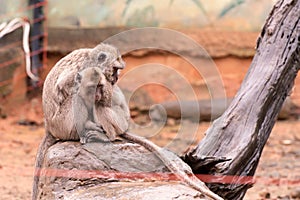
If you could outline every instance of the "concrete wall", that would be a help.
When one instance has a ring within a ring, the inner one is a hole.
[[[179,29],[194,28],[209,28],[226,30],[251,31],[256,31],[260,30],[275,0],[211,0],[146,0],[86,0],[82,1],[72,0],[49,0],[47,9],[48,23],[50,27],[135,27],[146,27],[144,26],[175,28]],[[0,10],[0,22],[16,16],[29,15],[29,11],[23,9],[28,0],[0,0],[1,5]]]

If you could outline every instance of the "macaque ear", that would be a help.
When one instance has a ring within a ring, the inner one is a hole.
[[[79,73],[77,73],[76,76],[75,80],[77,81],[75,82],[81,83],[82,77],[83,76]]]

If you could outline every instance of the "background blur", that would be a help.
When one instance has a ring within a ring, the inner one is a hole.
[[[215,79],[222,78],[227,98],[233,97],[237,91],[250,65],[255,52],[256,40],[276,0],[213,0],[209,1],[199,0],[93,0],[78,1],[72,0],[0,0],[0,24],[11,20],[17,17],[27,17],[31,23],[30,43],[32,64],[31,69],[34,74],[40,77],[40,81],[33,81],[28,78],[25,72],[25,56],[22,47],[22,27],[0,38],[0,183],[0,195],[5,199],[28,199],[30,195],[34,159],[37,147],[44,133],[41,103],[41,93],[43,82],[47,74],[58,60],[73,50],[80,48],[93,47],[110,37],[123,31],[136,28],[151,27],[172,29],[184,34],[194,40],[206,50],[210,57],[197,54],[174,38],[169,38],[169,41],[161,41],[162,45],[166,45],[174,41],[170,51],[144,49],[128,52],[123,57],[128,67],[121,73],[121,87],[126,95],[130,94],[129,102],[132,118],[135,124],[142,125],[149,123],[148,111],[151,105],[167,101],[176,100],[176,91],[186,92],[185,86],[177,83],[176,76],[167,72],[153,78],[158,82],[162,79],[166,79],[176,88],[172,91],[162,85],[156,84],[145,84],[136,89],[132,88],[132,81],[141,82],[145,79],[145,71],[141,70],[134,70],[134,81],[126,79],[126,74],[141,66],[155,63],[172,68],[188,81],[189,85],[194,89],[196,97],[189,93],[185,93],[185,100],[211,99],[211,96],[205,80],[188,61],[171,52],[180,50],[186,55],[198,60],[203,65],[212,58],[220,74],[216,74]],[[264,151],[257,173],[259,180],[246,196],[247,199],[264,199],[270,196],[274,198],[289,198],[298,193],[300,199],[300,161],[298,109],[291,106],[288,110],[284,121],[277,122]],[[163,145],[175,136],[180,124],[177,119],[168,119],[166,127],[152,138],[155,143]],[[298,75],[291,97],[292,104],[300,105],[300,80]],[[202,138],[205,131],[209,126],[209,122],[199,122],[197,142]],[[149,39],[147,35],[138,35],[137,42]],[[127,46],[132,45],[124,41],[120,41],[122,45]],[[186,141],[177,141],[180,145]]]

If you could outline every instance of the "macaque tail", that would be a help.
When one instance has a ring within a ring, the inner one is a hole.
[[[32,200],[37,200],[38,194],[38,188],[40,176],[40,174],[43,162],[44,162],[44,157],[48,148],[52,146],[56,141],[56,138],[51,135],[51,133],[47,132],[46,133],[43,138],[42,141],[39,146],[36,157],[35,169],[34,176],[32,191]]]
[[[126,132],[121,135],[120,136],[128,140],[139,144],[155,154],[166,166],[174,175],[182,181],[196,190],[200,192],[204,195],[212,199],[217,200],[223,200],[223,198],[214,193],[200,180],[193,174],[187,174],[181,169],[178,166],[171,158],[168,158],[167,154],[163,152],[163,148],[160,147],[145,138],[138,136],[128,132]]]

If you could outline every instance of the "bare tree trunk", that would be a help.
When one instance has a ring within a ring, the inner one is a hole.
[[[257,167],[263,148],[275,123],[276,117],[280,110],[284,101],[291,89],[300,66],[300,0],[280,0],[276,4],[270,14],[264,26],[257,43],[257,51],[249,70],[238,92],[229,107],[221,117],[214,121],[213,125],[209,128],[204,139],[200,142],[196,148],[186,154],[185,160],[193,169],[197,173],[203,173],[214,174],[222,176],[229,175],[234,175],[234,184],[210,184],[210,188],[215,192],[226,199],[242,199],[252,183],[246,184],[241,183],[243,176],[253,176]],[[215,165],[207,159],[212,157],[224,157],[231,160],[217,164],[214,168],[208,167]]]

